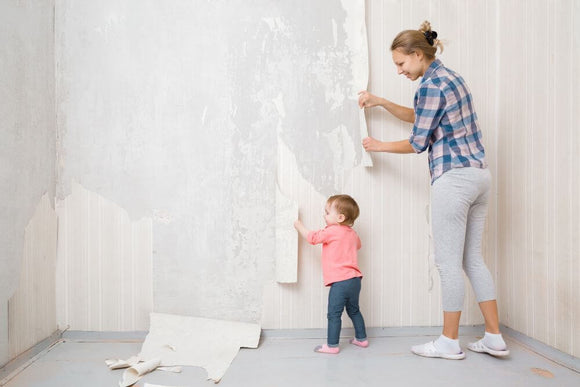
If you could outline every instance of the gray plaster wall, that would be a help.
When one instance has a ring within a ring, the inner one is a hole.
[[[274,277],[276,172],[278,135],[296,155],[299,170],[315,189],[326,195],[339,190],[341,172],[361,162],[360,140],[357,105],[345,97],[352,72],[344,28],[346,14],[340,2],[303,0],[289,2],[231,0],[227,1],[93,0],[58,0],[56,9],[58,158],[57,196],[62,199],[69,193],[71,180],[125,207],[132,218],[153,217],[153,257],[154,311],[253,322],[260,320],[263,281]]]
[[[0,213],[0,310],[0,365],[8,361],[7,328],[7,301],[16,289],[24,240],[24,231],[42,195],[48,192],[53,200],[56,184],[55,173],[56,141],[54,54],[54,1],[27,1],[5,0],[0,2],[0,114],[0,127],[2,139],[0,143]]]

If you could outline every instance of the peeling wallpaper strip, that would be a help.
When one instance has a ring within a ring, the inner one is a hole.
[[[358,103],[358,92],[367,89],[369,82],[369,72],[368,47],[365,14],[366,9],[364,0],[355,1],[349,0],[341,0],[341,4],[348,14],[344,24],[344,28],[348,36],[346,41],[351,53],[352,78],[349,99],[352,102]],[[360,139],[368,137],[367,123],[364,108],[359,111],[359,117]],[[371,155],[363,150],[362,153],[361,165],[367,167],[373,167]],[[357,143],[357,146],[361,147],[363,146]]]

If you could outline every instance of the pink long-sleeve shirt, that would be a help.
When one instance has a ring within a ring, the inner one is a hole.
[[[329,225],[323,229],[309,232],[307,236],[307,241],[313,245],[322,243],[322,265],[324,286],[330,286],[332,283],[358,277],[363,277],[358,265],[357,258],[357,252],[361,247],[361,241],[357,234],[351,227],[342,225]]]

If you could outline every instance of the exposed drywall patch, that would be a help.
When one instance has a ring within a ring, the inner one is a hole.
[[[131,331],[146,330],[149,325],[148,317],[152,309],[152,220],[147,218],[133,222],[126,211],[114,203],[86,189],[77,183],[73,183],[71,194],[57,204],[59,231],[57,272],[57,299],[56,308],[59,327],[77,330],[102,331]]]
[[[360,113],[356,103],[357,95],[353,90],[362,82],[354,80],[354,76],[359,77],[360,70],[354,70],[353,65],[368,70],[365,45],[364,51],[354,45],[367,36],[352,39],[351,35],[364,33],[364,1],[358,1],[345,7],[335,3],[323,2],[314,6],[310,3],[301,7],[294,4],[280,5],[280,17],[263,19],[265,30],[259,32],[264,38],[264,72],[255,81],[261,91],[271,94],[270,99],[274,100],[280,91],[283,95],[285,115],[281,117],[280,136],[296,156],[301,174],[318,191],[325,195],[341,191],[343,171],[360,164],[364,155],[361,144]],[[347,160],[343,159],[346,144],[351,147]],[[361,8],[354,13],[353,7]],[[357,64],[362,58],[365,63]],[[364,78],[364,88],[368,79]],[[361,52],[366,55],[359,58]]]
[[[326,166],[327,170],[335,172],[332,177],[333,186],[331,191],[329,186],[325,190],[317,189],[325,195],[341,191],[343,172],[359,164],[369,166],[373,165],[369,155],[363,151],[360,141],[367,134],[364,111],[355,112],[358,91],[365,89],[368,81],[368,60],[366,38],[364,1],[343,1],[342,6],[345,13],[339,20],[343,32],[339,34],[336,18],[332,18],[333,48],[328,52],[324,52],[319,55],[320,61],[317,65],[318,80],[325,90],[326,101],[330,106],[330,112],[342,118],[343,122],[332,128],[327,128],[332,135],[322,136],[328,143],[334,157],[329,162]],[[359,133],[352,132],[353,128],[359,128]],[[337,133],[336,128],[347,129]],[[342,62],[343,66],[337,65],[337,61]],[[358,122],[354,119],[358,115]]]
[[[250,85],[263,70],[263,40],[254,27],[263,19],[275,15],[272,3],[222,2],[173,2],[169,4],[151,0],[119,2],[107,0],[98,3],[66,0],[57,11],[58,67],[59,131],[59,197],[67,196],[70,181],[78,181],[87,189],[117,203],[134,219],[153,218],[153,284],[155,310],[162,312],[258,322],[261,308],[261,281],[274,276],[275,224],[275,132],[271,130],[278,114],[270,116],[271,96]],[[270,100],[265,107],[261,100]]]
[[[161,359],[161,366],[201,366],[208,372],[208,378],[217,382],[222,378],[241,347],[257,349],[261,331],[260,325],[248,323],[155,313],[151,313],[151,326],[138,356],[144,361],[155,359]]]
[[[153,210],[153,220],[160,223],[167,224],[171,223],[173,220],[171,215],[166,212],[162,210]]]
[[[9,301],[8,329],[9,335],[9,354],[12,359],[52,334],[57,328],[56,320],[55,281],[57,230],[57,221],[56,214],[50,202],[49,195],[44,194],[37,206],[35,212],[25,229],[24,246],[17,289]]]
[[[344,173],[345,169],[348,169],[355,161],[356,156],[355,149],[355,145],[352,141],[352,139],[348,134],[348,130],[345,125],[340,125],[331,131],[323,135],[327,143],[329,143],[334,150],[332,154],[333,157],[332,162],[332,171],[334,174],[333,178],[339,187],[343,187]]]

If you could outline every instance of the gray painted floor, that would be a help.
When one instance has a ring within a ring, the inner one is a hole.
[[[347,338],[341,339],[341,352],[337,355],[326,355],[314,353],[313,348],[324,341],[318,338],[278,337],[267,335],[261,339],[259,349],[242,349],[219,384],[220,387],[239,386],[263,387],[352,386],[454,386],[458,385],[479,386],[580,386],[580,374],[538,355],[519,342],[506,336],[511,352],[510,358],[500,359],[466,350],[467,358],[461,361],[421,358],[410,353],[409,346],[431,340],[436,336],[379,337],[371,338],[369,347],[365,349],[350,345]],[[127,358],[138,353],[141,347],[141,342],[84,342],[66,339],[40,356],[7,383],[6,387],[20,387],[117,386],[123,370],[110,371],[103,361],[107,358]],[[215,384],[206,380],[205,369],[194,367],[184,367],[182,374],[156,371],[143,377],[135,386],[143,387],[145,383],[185,387],[210,386]],[[475,340],[475,335],[460,336],[460,341],[464,349],[467,342]]]

